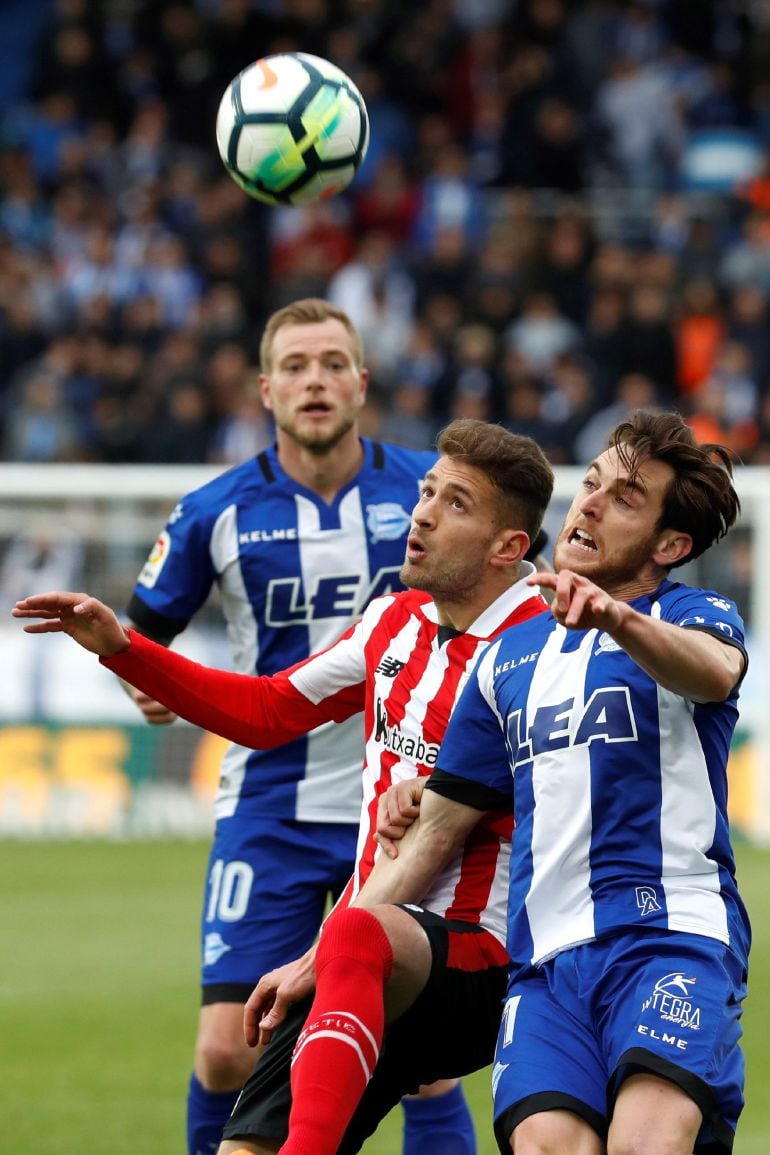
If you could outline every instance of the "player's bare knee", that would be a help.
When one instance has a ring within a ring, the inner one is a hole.
[[[691,1155],[702,1121],[702,1114],[696,1103],[675,1083],[644,1072],[632,1076],[623,1083],[618,1096],[607,1142],[607,1155]]]
[[[254,1140],[224,1140],[219,1146],[217,1155],[272,1155],[279,1150],[281,1145],[279,1141],[270,1139],[256,1139]]]
[[[427,974],[430,968],[431,957],[430,946],[427,935],[419,923],[408,913],[400,907],[388,904],[378,904],[371,909],[371,913],[378,919],[390,941],[394,956],[394,970],[398,967],[419,968]]]
[[[223,1036],[206,1036],[198,1040],[195,1055],[195,1073],[204,1088],[212,1092],[240,1090],[254,1067],[255,1055],[242,1040],[238,1043]]]
[[[432,953],[427,935],[418,922],[402,909],[393,905],[381,904],[372,908],[371,912],[381,924],[390,942],[393,953],[393,962],[390,977],[385,987],[386,1013],[388,1021],[392,1021],[403,1013],[411,1005],[427,983],[432,965]]]
[[[572,1155],[602,1155],[604,1146],[597,1133],[579,1117],[568,1111],[556,1110],[534,1114],[527,1117],[515,1128],[510,1141],[511,1151],[516,1155],[563,1155],[568,1151]]]

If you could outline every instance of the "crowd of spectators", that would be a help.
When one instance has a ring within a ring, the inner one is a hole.
[[[678,407],[703,438],[730,444],[745,461],[770,464],[770,2],[756,0],[200,0],[41,0],[38,32],[23,45],[0,27],[0,56],[26,51],[30,58],[21,90],[0,109],[0,459],[23,462],[236,462],[265,445],[273,434],[256,389],[258,339],[266,314],[297,296],[324,295],[345,307],[363,334],[373,378],[366,431],[404,443],[428,447],[441,423],[460,414],[492,419],[537,437],[555,464],[587,461],[625,410],[643,403]],[[348,192],[305,208],[270,209],[248,198],[225,173],[216,151],[213,126],[220,97],[230,78],[260,55],[296,48],[331,58],[351,75],[366,98],[372,129],[370,155]]]

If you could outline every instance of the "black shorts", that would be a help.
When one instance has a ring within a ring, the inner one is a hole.
[[[414,1004],[386,1029],[378,1064],[339,1148],[338,1155],[353,1155],[404,1094],[415,1093],[421,1084],[472,1073],[492,1062],[507,983],[507,958],[497,939],[474,924],[447,920],[431,912],[410,906],[403,908],[419,922],[429,938],[433,961],[428,982]],[[222,1135],[226,1139],[273,1138],[284,1142],[288,1134],[288,1119],[291,1102],[290,1066],[295,1044],[312,1004],[312,996],[294,1005],[267,1047],[248,1080]]]

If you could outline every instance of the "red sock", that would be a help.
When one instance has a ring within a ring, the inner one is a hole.
[[[316,957],[316,995],[294,1052],[291,1075],[292,1105],[289,1122],[289,1137],[280,1150],[283,1155],[334,1155],[377,1063],[384,1029],[384,986],[392,969],[393,955],[390,941],[378,920],[368,911],[348,907],[333,914],[324,926]]]

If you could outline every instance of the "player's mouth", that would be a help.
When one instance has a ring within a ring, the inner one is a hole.
[[[416,536],[410,535],[407,540],[406,555],[406,559],[410,561],[418,560],[424,556],[426,552],[426,548]]]
[[[585,530],[580,528],[576,528],[571,531],[568,539],[568,543],[573,546],[586,552],[596,552],[598,548],[592,536]]]
[[[332,407],[322,402],[313,402],[301,408],[300,412],[305,415],[312,417],[323,417],[332,412]]]

